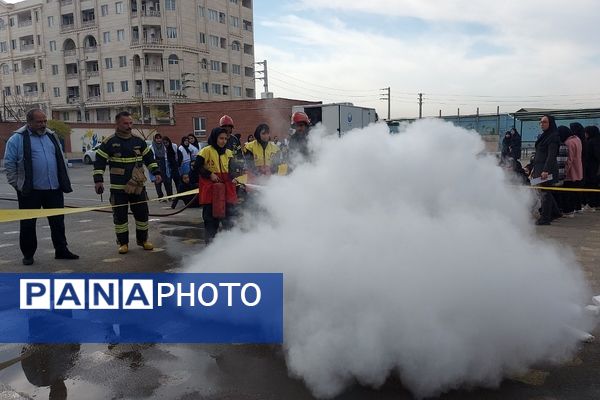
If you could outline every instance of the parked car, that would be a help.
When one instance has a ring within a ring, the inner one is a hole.
[[[95,162],[96,158],[96,151],[100,146],[100,144],[97,145],[91,149],[85,152],[83,159],[84,164],[92,164]]]

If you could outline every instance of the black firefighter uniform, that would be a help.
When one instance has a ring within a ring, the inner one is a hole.
[[[129,241],[128,222],[128,209],[126,204],[130,203],[130,207],[135,219],[137,244],[141,245],[148,240],[148,217],[149,213],[147,201],[148,197],[145,189],[143,186],[140,194],[130,194],[125,191],[126,185],[132,178],[134,168],[140,168],[144,163],[153,175],[160,175],[160,171],[150,148],[142,138],[131,135],[127,137],[115,134],[105,139],[96,152],[93,175],[95,183],[103,182],[103,174],[108,163],[110,174],[110,201],[113,206],[124,205],[120,207],[113,207],[113,217],[118,245],[127,245]]]

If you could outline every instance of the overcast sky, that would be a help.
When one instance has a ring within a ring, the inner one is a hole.
[[[440,109],[446,115],[456,113],[459,107],[461,114],[475,113],[477,106],[482,113],[495,112],[498,105],[503,113],[523,107],[600,107],[600,31],[597,27],[600,16],[600,2],[596,0],[557,0],[550,2],[542,0],[443,0],[254,0],[255,61],[268,59],[269,89],[275,96],[329,102],[343,101],[377,108],[380,116],[387,117],[387,101],[380,100],[381,88],[391,87],[391,117],[409,117],[418,115],[418,93],[423,93],[423,112],[425,116],[437,115]],[[257,81],[257,97],[263,89],[261,81]]]
[[[456,114],[459,107],[461,114],[474,113],[479,106],[481,112],[495,112],[498,105],[503,113],[523,107],[599,107],[600,54],[598,22],[600,18],[600,2],[593,0],[546,1],[538,0],[469,1],[465,0],[255,0],[255,22],[256,60],[267,59],[269,64],[269,89],[277,96],[326,101],[349,101],[359,105],[376,107],[381,117],[387,117],[387,102],[379,100],[380,89],[390,86],[392,95],[392,117],[413,116],[418,114],[417,93],[423,92],[423,115]]]

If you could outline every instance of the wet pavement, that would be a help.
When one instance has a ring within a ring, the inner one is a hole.
[[[62,345],[51,346],[35,345],[0,344],[0,399],[230,399],[314,399],[303,382],[288,376],[282,349],[277,346],[245,345]],[[186,259],[204,249],[202,228],[199,209],[190,209],[173,216],[168,203],[153,202],[151,206],[151,238],[157,249],[148,253],[135,245],[127,256],[117,254],[111,215],[101,213],[76,214],[67,217],[67,232],[71,250],[80,255],[82,259],[74,261],[55,261],[46,221],[38,221],[39,246],[34,266],[23,267],[18,246],[18,223],[8,223],[0,225],[0,272],[154,272],[180,270]],[[537,365],[526,375],[505,380],[497,389],[463,389],[450,392],[439,398],[444,400],[515,399],[550,400],[569,399],[600,399],[600,341],[582,345],[576,357],[568,363],[558,366]],[[598,267],[600,256],[600,212],[588,212],[571,219],[563,217],[551,226],[538,228],[539,235],[571,247],[577,256],[595,293],[600,293],[600,273]],[[397,378],[390,378],[381,388],[375,389],[355,385],[335,399],[413,399]],[[82,206],[99,203],[91,182],[91,167],[81,166],[70,169],[76,192],[66,197],[69,204]],[[0,180],[0,198],[15,197],[2,174]],[[16,207],[15,203],[0,199],[0,208]],[[149,188],[150,197],[155,196],[154,189]]]

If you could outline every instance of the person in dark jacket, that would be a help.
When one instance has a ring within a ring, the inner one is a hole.
[[[510,155],[510,151],[511,135],[510,131],[506,131],[504,135],[501,146],[501,154],[502,158],[509,157]]]
[[[582,147],[582,162],[584,162],[584,158],[586,153],[586,146],[587,146],[585,133],[584,128],[580,123],[576,122],[570,124],[570,128],[573,134],[577,136],[580,139]],[[578,199],[576,203],[576,212],[578,213],[582,211],[582,206],[587,203],[587,198],[588,194],[583,192],[578,192],[577,195]],[[583,187],[585,183],[585,169],[583,169],[583,180],[579,183],[579,187]]]
[[[560,142],[556,124],[554,117],[545,114],[540,121],[542,132],[535,144],[535,155],[532,164],[532,169],[531,174],[532,178],[541,178],[546,181],[539,186],[551,186],[558,181],[558,173],[559,175],[557,160]],[[542,205],[540,218],[536,221],[536,225],[550,225],[551,221],[556,218],[561,216],[556,200],[551,191],[545,190],[541,190],[541,199]],[[549,178],[552,174],[552,179]]]
[[[585,188],[592,189],[599,189],[600,185],[600,178],[599,174],[600,162],[600,129],[596,126],[586,126],[584,130],[587,139],[585,149],[584,160],[583,162],[584,168]],[[593,208],[600,208],[600,196],[596,193],[588,193],[587,200],[589,206]]]
[[[27,114],[27,124],[15,132],[9,139],[6,145],[4,163],[8,182],[17,192],[19,209],[64,208],[64,193],[71,193],[72,189],[68,174],[64,156],[56,135],[46,127],[47,121],[45,113],[39,109],[32,109]],[[36,219],[20,220],[20,248],[23,255],[22,264],[29,265],[34,263],[34,255],[37,249],[36,226]],[[78,259],[79,257],[68,250],[65,232],[64,215],[48,217],[56,259]]]
[[[517,128],[512,128],[510,132],[511,135],[510,140],[510,151],[509,153],[511,157],[515,160],[519,160],[521,157],[522,140],[521,136],[517,130],[515,129]]]

